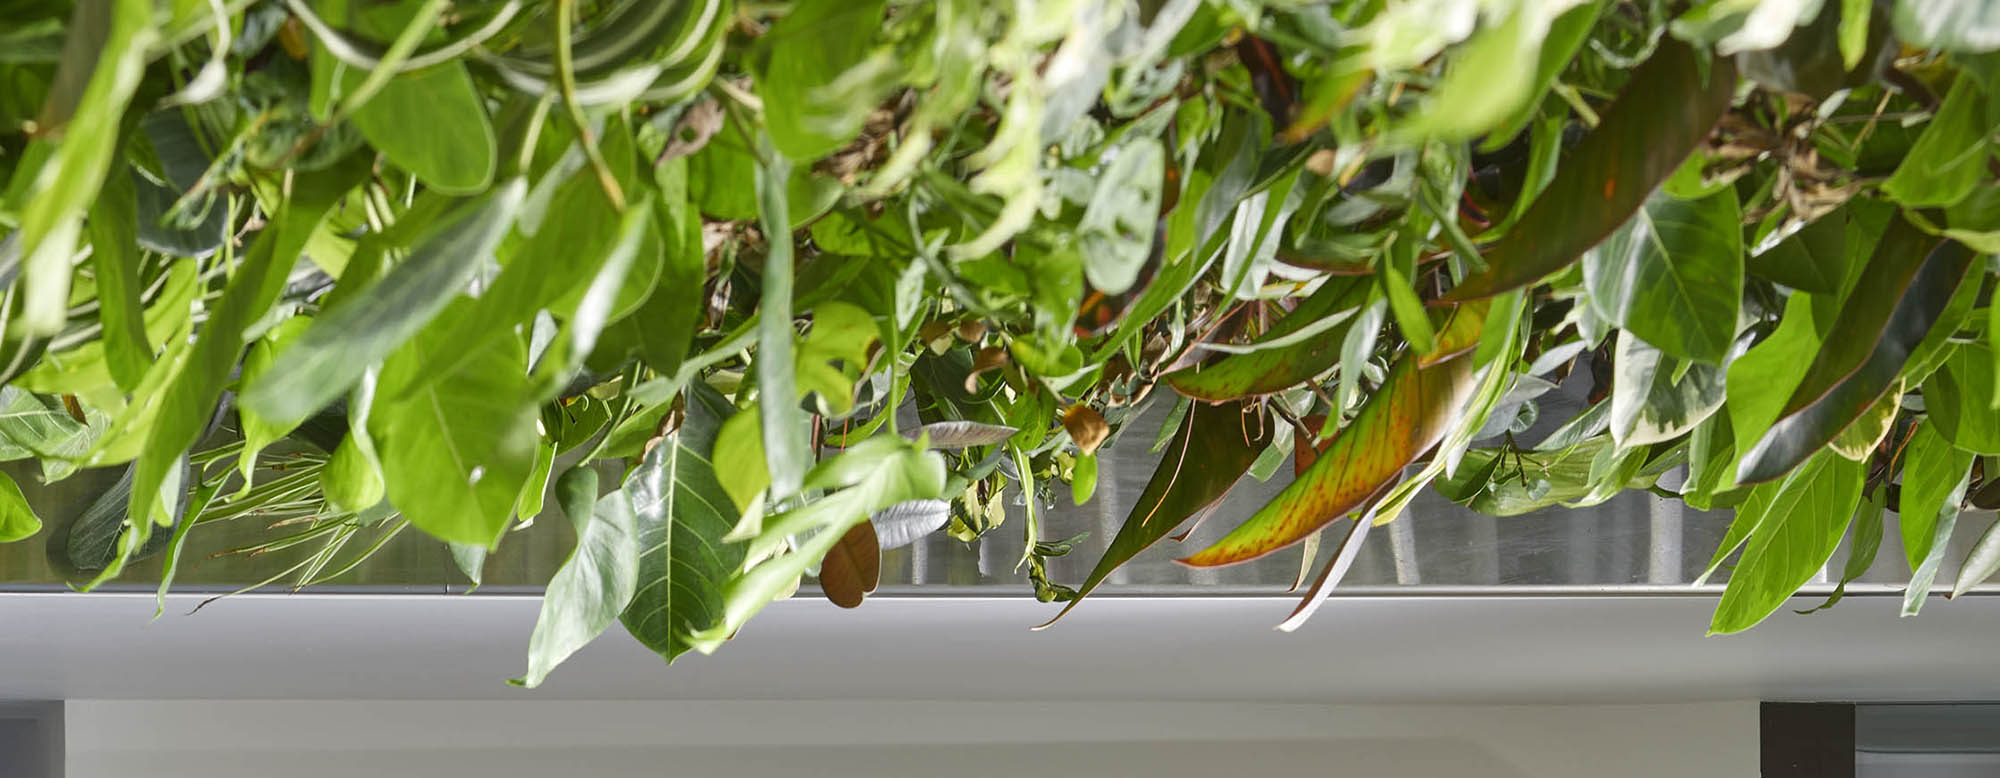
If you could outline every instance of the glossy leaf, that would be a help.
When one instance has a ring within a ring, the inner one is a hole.
[[[927,424],[920,428],[905,433],[905,437],[914,440],[927,440],[932,448],[943,449],[958,449],[977,446],[995,445],[1006,441],[1014,436],[1019,430],[1009,426],[971,421],[946,421]]]
[[[1614,381],[1611,399],[1609,432],[1620,447],[1635,447],[1668,441],[1684,435],[1722,406],[1725,398],[1725,374],[1721,368],[1704,364],[1681,364],[1624,330],[1618,334],[1613,359]]]
[[[1734,191],[1727,189],[1698,200],[1680,200],[1661,192],[1655,192],[1624,226],[1583,256],[1582,266],[1590,301],[1604,318],[1675,358],[1721,365],[1735,337],[1743,279],[1740,208]]]
[[[1835,589],[1824,602],[1814,608],[1799,612],[1805,614],[1833,607],[1843,599],[1847,585],[1857,580],[1872,567],[1878,555],[1884,533],[1883,518],[1885,506],[1878,495],[1865,497],[1852,528],[1850,552],[1841,577]]]
[[[153,349],[144,327],[139,273],[141,260],[137,231],[137,208],[133,177],[122,164],[112,167],[92,208],[87,226],[92,249],[92,272],[96,284],[107,369],[119,388],[129,391],[139,383],[152,361]]]
[[[1887,232],[1856,288],[1869,291],[1849,299],[1825,340],[1829,347],[1821,349],[1771,428],[1745,453],[1737,471],[1739,483],[1757,483],[1777,478],[1830,442],[1887,391],[1955,295],[1973,255],[1953,241],[1935,242],[1901,219]]]
[[[1846,219],[1837,213],[1814,221],[1762,254],[1748,260],[1745,268],[1749,273],[1800,291],[1829,296],[1834,301],[1843,291],[1843,280],[1847,274]]]
[[[1739,511],[1738,523],[1748,514],[1755,519],[1743,555],[1732,574],[1710,625],[1710,634],[1727,634],[1751,628],[1777,610],[1797,589],[1809,581],[1835,552],[1859,501],[1866,465],[1823,453],[1811,459],[1780,484],[1761,487]],[[1725,551],[1731,543],[1725,539]]]
[[[1215,506],[1240,479],[1268,443],[1272,426],[1269,421],[1252,415],[1250,406],[1238,402],[1215,405],[1195,404],[1181,420],[1156,469],[1101,558],[1063,610],[1038,629],[1049,627],[1078,605],[1120,567],[1194,516]]]
[[[723,584],[744,562],[744,544],[722,542],[738,518],[735,510],[717,482],[715,470],[708,458],[724,415],[730,412],[727,401],[701,385],[690,391],[686,418],[678,430],[655,446],[639,469],[630,474],[625,487],[635,511],[639,550],[638,587],[620,619],[635,638],[670,662],[691,648],[690,635],[720,622],[723,616]]]
[[[1486,297],[1533,283],[1568,266],[1627,221],[1705,137],[1734,95],[1735,69],[1728,60],[1714,59],[1704,68],[1697,53],[1683,44],[1665,39],[1652,57],[1635,71],[1616,102],[1604,112],[1602,121],[1564,160],[1554,178],[1509,234],[1485,253],[1488,271],[1468,276],[1445,296],[1450,301]]]
[[[1989,580],[1996,571],[2000,571],[2000,521],[1996,521],[1979,539],[1961,566],[1950,597],[1956,598]]]
[[[1471,359],[1454,359],[1426,368],[1416,368],[1414,354],[1399,360],[1382,385],[1307,472],[1285,488],[1272,501],[1210,547],[1177,561],[1200,568],[1246,561],[1290,545],[1353,510],[1384,485],[1398,478],[1404,468],[1440,442],[1470,401],[1476,382]]]

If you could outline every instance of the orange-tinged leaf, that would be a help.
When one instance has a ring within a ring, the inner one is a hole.
[[[1488,270],[1465,278],[1443,298],[1458,301],[1488,297],[1531,284],[1576,262],[1583,254],[1623,225],[1704,139],[1732,101],[1737,78],[1732,58],[1712,57],[1704,66],[1694,49],[1669,37],[1661,41],[1656,53],[1636,70],[1601,122],[1573,151],[1565,151],[1556,175],[1509,233],[1485,254]]]
[[[1304,474],[1248,519],[1209,548],[1177,561],[1192,566],[1205,567],[1232,564],[1253,559],[1291,545],[1357,508],[1385,484],[1399,478],[1404,468],[1438,444],[1470,403],[1478,383],[1472,359],[1453,359],[1427,367],[1418,367],[1415,355],[1405,355],[1356,417],[1336,435],[1333,443]]]
[[[1419,357],[1419,367],[1429,367],[1471,351],[1478,346],[1485,329],[1486,320],[1492,303],[1489,298],[1457,305],[1450,310],[1442,324],[1438,327],[1433,349]]]

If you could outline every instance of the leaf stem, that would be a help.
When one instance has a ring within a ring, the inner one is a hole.
[[[626,208],[626,200],[619,184],[605,161],[577,97],[572,46],[572,22],[575,0],[558,0],[556,25],[558,84],[566,109],[576,127],[587,158],[614,209],[621,214]]]

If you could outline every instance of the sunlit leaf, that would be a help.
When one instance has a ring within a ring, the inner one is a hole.
[[[1591,303],[1609,321],[1678,359],[1721,364],[1735,337],[1743,279],[1740,211],[1734,190],[1726,190],[1699,200],[1682,200],[1655,192],[1624,226],[1584,256],[1582,265]]]
[[[1739,524],[1749,515],[1753,520],[1743,555],[1732,574],[1710,625],[1711,634],[1735,633],[1750,628],[1777,610],[1798,588],[1812,579],[1836,550],[1859,501],[1866,465],[1825,453],[1811,459],[1781,482],[1759,486],[1738,513]],[[1724,552],[1732,547],[1731,539],[1724,539]]]
[[[622,488],[632,499],[639,551],[638,587],[620,618],[635,638],[670,662],[691,648],[689,635],[718,623],[723,617],[723,584],[744,560],[744,545],[723,542],[738,515],[715,479],[715,470],[708,458],[724,415],[730,412],[726,400],[699,385],[690,392],[687,417],[676,432],[658,444]]]

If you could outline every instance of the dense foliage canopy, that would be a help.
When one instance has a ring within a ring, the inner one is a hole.
[[[1343,540],[1289,625],[1311,613],[1371,526],[1394,520],[1426,486],[1493,516],[1600,502],[1631,488],[1737,512],[1710,573],[1739,551],[1712,629],[1746,630],[1780,607],[1855,532],[1850,577],[1872,563],[1885,510],[1897,511],[1912,576],[1906,610],[1924,603],[1961,507],[2000,504],[2000,305],[1989,304],[1987,252],[2000,250],[2000,9],[1972,0],[1013,0],[458,0],[0,0],[0,407],[0,456],[38,460],[45,480],[92,468],[125,468],[116,497],[53,536],[87,588],[141,556],[176,558],[189,535],[217,521],[276,521],[264,550],[300,554],[296,584],[329,579],[410,525],[448,544],[469,570],[517,524],[558,508],[579,542],[548,588],[525,685],[616,622],[666,657],[714,649],[809,574],[843,606],[873,590],[880,550],[940,530],[969,541],[1010,519],[1024,531],[1037,597],[1074,605],[1118,566],[1219,500],[1246,473],[1298,472],[1276,498],[1185,565],[1241,563],[1331,531]],[[1074,588],[1048,579],[1035,508],[1053,487],[1090,499],[1100,447],[1150,403],[1172,404],[1161,466],[1093,574]],[[1537,398],[1583,364],[1598,380],[1589,408],[1542,441],[1515,440],[1538,418]],[[42,525],[12,480],[0,484],[0,542],[36,536]],[[2000,538],[1988,535],[1952,588],[1974,586],[2000,565]],[[1009,518],[1003,488],[1036,496]]]

